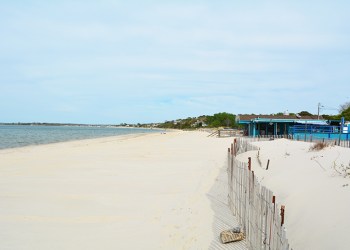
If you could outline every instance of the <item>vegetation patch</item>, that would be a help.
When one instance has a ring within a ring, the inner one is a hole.
[[[341,165],[340,163],[340,167],[335,161],[333,164],[333,169],[341,176],[345,178],[349,178],[350,176],[350,161],[349,163],[346,167],[346,165],[342,163]]]
[[[233,114],[222,112],[224,113],[218,113],[211,116],[207,115],[205,115],[197,117],[189,117],[185,119],[180,119],[169,121],[165,121],[164,123],[160,123],[157,127],[162,128],[185,129],[190,129],[205,128],[203,127],[210,128],[216,128],[220,127],[231,128],[240,128],[243,126],[238,124],[235,121],[236,116]]]
[[[327,147],[329,146],[329,144],[325,142],[318,142],[314,143],[310,148],[310,151],[318,151],[322,150]]]

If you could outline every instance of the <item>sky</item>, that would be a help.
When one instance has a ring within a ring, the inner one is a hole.
[[[0,122],[56,122],[109,124],[162,122],[168,120],[225,112],[237,114],[269,114],[287,111],[292,112],[308,111],[316,114],[318,102],[322,105],[321,114],[337,114],[339,105],[350,101],[350,1],[297,0],[283,1],[255,0],[205,1],[178,0],[170,1],[120,1],[116,0],[84,1],[38,1],[0,0]]]

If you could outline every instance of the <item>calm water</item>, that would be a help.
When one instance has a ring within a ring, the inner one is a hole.
[[[145,129],[135,128],[124,128],[102,127],[92,127],[62,126],[44,126],[4,125],[0,125],[0,149],[19,147],[31,145],[45,144],[59,142],[75,140],[104,137],[120,135],[144,133],[161,132],[158,130]]]

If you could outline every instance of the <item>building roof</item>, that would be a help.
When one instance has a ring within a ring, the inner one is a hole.
[[[320,122],[325,123],[325,121],[321,115],[318,120],[318,115],[305,116],[293,115],[237,115],[236,120],[239,123],[260,122],[270,122],[268,121],[275,122],[299,122],[304,123],[310,121],[310,123],[315,122]]]

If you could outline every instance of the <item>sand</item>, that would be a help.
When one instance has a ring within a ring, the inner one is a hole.
[[[278,140],[252,143],[260,147],[259,160],[257,156],[257,150],[238,155],[238,160],[247,161],[247,157],[252,157],[252,167],[261,182],[276,194],[277,202],[286,206],[286,221],[287,237],[293,249],[338,249],[350,249],[349,241],[350,227],[350,149],[336,146],[326,148],[319,151],[310,151],[310,143],[280,139]],[[266,168],[268,159],[270,159],[268,171]]]
[[[172,133],[113,137],[10,149],[0,150],[0,249],[182,249],[245,249],[244,242],[222,245],[218,238],[220,231],[237,226],[235,219],[227,208],[227,181],[226,168],[227,150],[233,138],[208,138],[206,132],[170,132]]]

